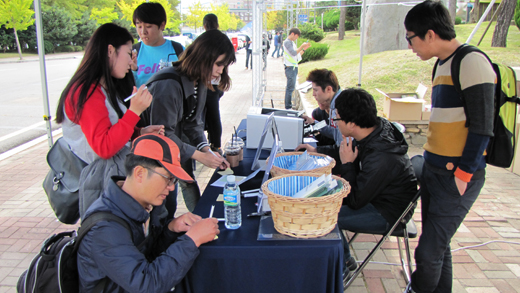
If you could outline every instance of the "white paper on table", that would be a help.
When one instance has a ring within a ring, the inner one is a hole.
[[[218,187],[224,187],[227,182],[227,177],[228,175],[224,176],[222,176],[217,180],[211,184],[211,186]],[[243,176],[235,176],[236,180],[236,182],[240,182],[247,177]]]
[[[305,137],[303,141],[303,143],[316,143],[318,142],[315,138],[311,137]]]

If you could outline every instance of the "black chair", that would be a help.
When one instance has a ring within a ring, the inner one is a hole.
[[[391,236],[397,237],[398,246],[402,269],[406,279],[407,285],[410,281],[411,275],[413,271],[410,251],[409,238],[417,238],[417,229],[412,217],[407,221],[407,215],[414,210],[420,197],[421,191],[419,189],[401,215],[391,228],[384,234],[376,234],[374,235],[382,235],[382,237],[368,255],[350,277],[347,275],[343,281],[344,289],[348,288],[359,274],[360,274],[373,257],[379,250],[387,239]],[[422,174],[422,169],[424,162],[424,158],[419,155],[413,157],[411,160],[418,181]],[[351,244],[360,233],[366,234],[375,234],[366,231],[350,231],[355,233],[349,241]],[[404,252],[402,251],[401,240],[402,237],[404,244]],[[403,254],[407,257],[405,261]]]

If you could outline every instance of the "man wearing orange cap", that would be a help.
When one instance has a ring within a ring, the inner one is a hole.
[[[80,285],[80,292],[91,292],[103,287],[105,292],[126,292],[130,291],[149,292],[168,292],[184,277],[199,253],[198,247],[202,244],[213,240],[219,232],[217,218],[201,219],[200,216],[188,213],[162,224],[159,215],[162,209],[154,208],[161,205],[178,180],[189,182],[194,180],[181,168],[179,148],[169,137],[152,134],[146,134],[134,140],[131,151],[125,162],[126,177],[113,177],[102,196],[94,202],[86,212],[85,218],[97,212],[110,212],[127,222],[130,230],[115,221],[99,221],[87,234],[82,241],[78,251],[78,269]]]

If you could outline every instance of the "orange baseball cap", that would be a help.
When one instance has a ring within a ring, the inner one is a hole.
[[[195,182],[182,168],[180,162],[180,152],[178,146],[169,138],[163,135],[151,134],[145,134],[135,139],[132,144],[131,153],[135,155],[152,159],[157,161],[173,176],[183,181],[190,182]]]

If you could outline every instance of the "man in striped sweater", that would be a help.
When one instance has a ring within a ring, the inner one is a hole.
[[[454,55],[463,44],[457,40],[453,24],[448,11],[441,2],[427,0],[413,7],[408,13],[404,21],[409,48],[423,61],[436,57],[440,59],[433,81],[432,90],[432,111],[424,154],[425,164],[420,182],[422,193],[422,232],[415,253],[417,267],[412,276],[412,281],[406,292],[452,292],[452,261],[450,242],[453,236],[476,200],[485,181],[485,150],[489,140],[493,133],[492,125],[494,88],[496,77],[491,65],[483,54],[471,52],[462,59],[460,69],[460,84],[465,97],[465,105],[453,84],[450,67]]]

